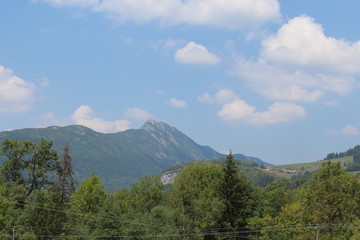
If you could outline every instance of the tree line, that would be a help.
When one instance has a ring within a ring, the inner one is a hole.
[[[350,172],[356,171],[360,171],[360,145],[356,145],[355,147],[351,148],[344,152],[335,153],[331,153],[327,154],[327,157],[323,159],[326,160],[334,159],[338,158],[351,156],[353,158],[353,162],[347,165],[347,166],[346,170]]]
[[[176,176],[173,184],[166,188],[158,175],[145,176],[129,188],[119,190],[115,192],[107,192],[99,177],[94,175],[82,182],[76,187],[69,146],[65,146],[60,157],[52,147],[52,141],[41,140],[38,144],[31,141],[22,142],[7,139],[2,144],[0,153],[4,161],[0,169],[0,239],[159,239],[203,239],[207,240],[230,239],[360,239],[360,182],[356,177],[345,172],[339,164],[328,161],[303,184],[295,187],[284,179],[275,180],[266,186],[261,188],[253,185],[238,167],[231,153],[223,160],[221,165],[196,163],[188,165]]]

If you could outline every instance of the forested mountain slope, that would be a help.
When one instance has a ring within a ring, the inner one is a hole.
[[[77,125],[62,127],[53,127],[34,129],[25,129],[0,132],[0,139],[1,143],[5,138],[16,139],[21,141],[30,140],[37,142],[42,138],[53,141],[54,147],[60,156],[65,143],[69,144],[74,167],[79,182],[94,174],[98,175],[101,178],[108,189],[115,189],[126,186],[146,175],[153,174],[159,174],[164,169],[178,163],[203,159],[213,159],[225,156],[206,146],[202,146],[198,144],[177,129],[164,123],[153,120],[149,120],[140,129],[130,129],[122,132],[107,134],[96,132],[86,127]],[[240,156],[244,156],[244,161],[250,158],[241,154]]]

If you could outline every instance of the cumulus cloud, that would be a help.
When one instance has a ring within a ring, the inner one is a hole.
[[[222,60],[214,54],[210,53],[204,45],[197,44],[194,42],[189,42],[185,47],[177,50],[174,57],[176,61],[181,63],[188,64],[213,65],[218,63]]]
[[[332,129],[327,131],[328,134],[339,134],[345,136],[356,136],[360,135],[360,133],[359,129],[351,125],[348,125],[339,130]]]
[[[128,20],[141,23],[159,19],[162,24],[170,24],[187,23],[197,25],[213,25],[213,26],[237,29],[250,26],[255,26],[265,22],[275,20],[280,17],[279,4],[277,0],[241,0],[237,1],[229,0],[190,0],[186,1],[178,0],[139,0],[135,1],[121,0],[103,0],[100,4],[96,4],[95,10],[103,12],[120,21],[126,21]],[[77,1],[84,2],[79,0],[73,0],[74,6]],[[89,0],[91,4],[95,0]],[[61,2],[67,2],[64,0]]]
[[[264,49],[262,56],[271,61],[283,64],[291,64],[297,66],[302,66],[311,69],[322,69],[328,72],[334,72],[344,74],[360,73],[360,41],[353,43],[348,42],[344,40],[325,36],[324,31],[321,25],[315,22],[313,18],[306,16],[301,16],[292,19],[281,27],[275,36],[270,37],[262,42]]]
[[[253,89],[269,99],[279,101],[312,102],[317,101],[328,92],[333,92],[341,95],[345,95],[352,91],[356,85],[355,75],[360,74],[360,41],[353,43],[325,36],[324,32],[320,24],[317,24],[312,18],[305,16],[301,16],[290,20],[281,27],[274,36],[266,38],[262,43],[262,50],[258,60],[252,61],[241,59],[235,64],[233,73],[242,77]]]
[[[111,18],[120,22],[131,21],[138,23],[143,23],[155,20],[159,20],[164,25],[170,25],[182,23],[186,23],[194,25],[208,25],[225,28],[234,29],[257,26],[268,21],[278,20],[280,17],[280,7],[277,0],[189,0],[185,1],[181,0],[134,0],[132,1],[126,0],[39,0],[33,0],[36,2],[44,2],[49,3],[55,6],[68,6],[89,7],[91,10],[104,13]]]
[[[228,122],[234,122],[249,119],[253,116],[256,108],[253,106],[248,105],[245,101],[241,100],[238,100],[231,102],[224,105],[222,109],[218,112],[218,116],[224,120]]]
[[[306,113],[304,109],[300,106],[292,103],[285,103],[277,102],[270,106],[267,111],[263,112],[256,112],[256,108],[248,104],[242,100],[238,100],[225,104],[222,109],[218,112],[218,116],[225,121],[236,124],[264,125],[279,123],[291,122],[306,117]]]
[[[262,112],[256,111],[256,107],[251,105],[250,105],[240,98],[241,97],[231,90],[225,89],[221,89],[212,96],[210,93],[206,92],[202,95],[198,97],[198,100],[203,102],[210,103],[215,103],[223,105],[221,109],[216,115],[226,122],[234,124],[261,125],[266,125],[278,123],[282,123],[295,121],[302,118],[305,118],[307,114],[303,107],[289,102],[276,102],[267,109],[269,110]]]
[[[186,108],[187,106],[187,105],[186,101],[182,100],[179,100],[175,98],[171,98],[166,102],[169,104],[177,108]]]
[[[149,113],[143,109],[139,108],[131,108],[126,111],[124,115],[127,118],[132,118],[138,120],[144,120],[153,119],[153,118],[150,113]]]
[[[283,100],[284,96],[281,94],[269,94],[269,89],[275,90],[273,89],[280,89],[279,92],[284,91],[284,89],[292,90],[297,92],[297,101],[304,101],[306,102],[318,100],[322,95],[320,91],[334,92],[341,95],[344,95],[352,91],[356,83],[356,82],[351,76],[341,75],[333,75],[326,73],[311,73],[300,67],[296,69],[287,68],[283,66],[269,63],[261,59],[256,62],[248,61],[241,59],[235,66],[233,73],[234,73],[242,77],[257,91],[265,96],[275,100]],[[295,100],[289,95],[290,99],[285,100]],[[309,100],[308,96],[313,96]]]
[[[269,97],[267,98],[286,101],[299,101],[312,102],[316,101],[323,95],[323,91],[322,90],[318,90],[308,91],[303,88],[299,86],[294,85],[292,86],[281,88],[275,88],[263,89],[262,91],[263,95]]]
[[[221,103],[221,104],[230,102],[235,100],[239,98],[239,96],[231,90],[227,89],[221,89],[213,96],[211,96],[211,94],[207,92],[203,93],[202,95],[198,97],[198,101],[203,102],[211,103],[213,102],[217,103]]]
[[[90,128],[96,131],[106,133],[123,131],[129,129],[129,125],[130,125],[129,121],[125,120],[109,121],[96,117],[94,117],[95,113],[90,107],[86,105],[82,105],[76,110],[72,116],[73,121],[77,124],[85,126]]]
[[[27,82],[19,77],[13,74],[13,71],[4,67],[0,65],[0,113],[17,113],[26,111],[30,109],[34,101],[34,92],[36,88],[34,84]]]

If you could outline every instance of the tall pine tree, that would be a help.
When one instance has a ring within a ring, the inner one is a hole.
[[[225,161],[223,165],[223,177],[221,181],[219,192],[220,194],[220,198],[223,202],[224,206],[221,216],[220,220],[219,225],[221,225],[225,232],[236,232],[243,231],[246,226],[246,222],[248,218],[252,215],[254,203],[252,195],[253,195],[253,189],[250,182],[243,176],[240,175],[240,171],[236,164],[231,152],[230,152]],[[229,234],[229,239],[236,238],[236,234]]]

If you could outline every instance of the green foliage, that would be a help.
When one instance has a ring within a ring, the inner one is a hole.
[[[358,180],[344,171],[341,167],[339,163],[332,163],[329,161],[324,163],[319,172],[315,173],[305,189],[303,199],[303,208],[305,221],[322,225],[327,227],[322,231],[331,237],[335,237],[344,233],[343,231],[337,232],[342,224],[351,222],[357,219],[360,215],[360,184]]]
[[[159,205],[163,203],[164,197],[164,187],[162,183],[159,175],[152,175],[150,176],[146,176],[142,178],[139,182],[134,183],[130,190],[130,194],[134,208],[144,213],[150,212],[152,208]]]
[[[258,168],[256,163],[251,161],[235,160],[237,166],[241,170],[241,174],[245,176],[253,185],[260,187],[265,187],[273,181],[281,179],[274,174],[264,171]],[[221,166],[225,160],[225,158],[218,158],[220,159],[206,160],[199,160],[190,162],[182,163],[175,165],[168,169],[164,170],[163,174],[178,173],[182,171],[185,167],[193,164],[204,165],[214,164],[215,165]]]
[[[191,164],[183,169],[176,177],[169,196],[170,203],[175,207],[183,210],[184,214],[194,221],[195,228],[204,229],[208,229],[216,226],[223,207],[223,203],[220,200],[218,192],[219,186],[219,180],[222,176],[222,170],[219,166],[212,164]]]
[[[327,157],[323,159],[325,160],[328,160],[333,159],[340,158],[348,156],[353,156],[357,154],[360,154],[360,145],[357,145],[353,148],[351,148],[344,152],[335,153],[331,153],[327,154]]]
[[[347,169],[347,171],[351,172],[354,171],[360,171],[360,152],[356,152],[353,156],[353,163],[348,164]]]
[[[171,239],[178,240],[185,239],[194,240],[198,240],[202,239],[202,235],[197,230],[192,227],[192,222],[187,216],[182,213],[180,209],[174,209],[167,206],[157,206],[151,210],[150,214],[146,215],[144,219],[147,223],[152,223],[145,226],[144,236],[152,236],[151,238],[155,239],[164,240]]]
[[[24,196],[25,189],[24,185],[16,184],[8,182],[2,181],[0,179],[0,235],[6,235],[10,237],[12,234],[13,227],[18,225],[22,223],[22,216],[23,212],[24,204],[18,204],[20,203],[24,203],[26,200],[25,194]]]
[[[58,170],[57,153],[56,151],[51,149],[52,145],[52,141],[47,141],[43,139],[37,144],[28,140],[21,142],[15,139],[13,140],[5,139],[1,147],[1,155],[7,157],[1,169],[1,176],[7,181],[16,184],[24,184],[26,187],[26,195],[30,195],[34,190],[38,190],[50,183],[49,178],[49,174],[57,170]]]
[[[137,226],[139,230],[143,229],[144,225],[140,223],[138,225],[138,219],[141,219],[143,215],[139,212],[135,211],[133,204],[132,199],[128,190],[124,189],[113,194],[108,197],[103,204],[102,208],[100,210],[96,215],[95,222],[95,229],[92,235],[102,236],[106,239],[117,236],[122,236],[129,235]]]
[[[312,173],[307,171],[304,172],[300,174],[295,175],[290,178],[291,180],[291,187],[294,188],[298,188],[305,184],[312,176]]]
[[[72,163],[72,159],[70,153],[69,145],[65,144],[63,151],[62,160],[59,164],[59,170],[57,174],[58,179],[55,185],[61,197],[62,203],[66,203],[70,201],[70,197],[75,190],[75,183],[74,174]]]
[[[34,195],[33,199],[28,199],[25,206],[22,218],[24,219],[23,224],[29,229],[31,229],[34,235],[38,237],[35,238],[39,240],[46,239],[50,239],[46,236],[60,237],[63,231],[63,225],[66,221],[65,207],[60,196],[53,185],[49,185],[44,191],[40,192],[36,191]]]
[[[266,187],[262,190],[261,199],[261,203],[260,201],[259,205],[261,209],[261,215],[264,216],[269,216],[273,218],[277,216],[281,211],[284,206],[289,203],[290,199],[290,195],[289,191],[284,183],[277,181],[278,182],[273,182]]]
[[[254,194],[253,189],[249,181],[243,176],[239,175],[239,169],[236,165],[231,152],[227,157],[224,163],[223,168],[223,176],[220,181],[220,186],[219,190],[220,198],[224,205],[221,216],[220,223],[224,228],[229,228],[234,231],[243,229],[246,226],[248,218],[252,216],[254,209]]]
[[[360,183],[355,177],[345,172],[341,167],[339,162],[335,163],[328,161],[324,162],[320,170],[314,174],[305,187],[296,190],[296,196],[291,204],[290,202],[282,207],[281,212],[277,215],[261,219],[267,222],[261,228],[262,237],[266,239],[313,239],[317,236],[321,236],[321,239],[350,239],[358,234],[353,226],[358,223],[360,215]],[[268,229],[265,225],[271,225],[282,231],[272,231],[272,228]]]
[[[99,213],[107,197],[107,194],[105,190],[104,186],[99,178],[95,174],[80,184],[78,188],[70,198],[69,207],[67,214],[68,221],[66,225],[67,230],[65,235],[70,235],[87,236],[92,234],[94,227],[96,223],[96,214]],[[74,239],[84,239],[79,237]]]
[[[34,142],[27,140],[22,143],[15,139],[16,140],[5,139],[2,144],[0,156],[1,154],[7,158],[3,165],[1,169],[1,175],[6,181],[11,182],[17,184],[24,184],[24,180],[23,177],[22,172],[25,168],[27,160],[28,155],[32,154],[33,150],[35,146]]]
[[[240,166],[241,171],[242,169],[242,174],[245,175],[247,179],[249,179],[250,182],[256,186],[260,187],[264,187],[271,183],[272,182],[278,179],[278,177],[274,176],[274,175],[264,171],[257,168],[242,167]]]
[[[108,194],[99,177],[94,175],[81,183],[76,191],[67,193],[71,201],[65,202],[58,186],[51,184],[48,177],[60,172],[50,142],[44,141],[37,144],[30,141],[20,142],[15,139],[4,142],[1,152],[7,160],[1,168],[0,189],[0,236],[11,240],[14,229],[16,239],[84,239],[175,239],[207,240],[252,238],[257,239],[318,239],[354,240],[359,238],[360,208],[360,182],[356,177],[346,173],[341,162],[317,162],[323,166],[317,171],[312,173],[304,172],[303,176],[293,177],[292,182],[285,179],[268,178],[264,170],[259,169],[251,162],[235,161],[231,153],[226,158],[212,161],[200,161],[185,166],[178,174],[173,185],[165,192],[159,175],[152,175],[144,177],[127,189],[120,190],[112,194]],[[245,176],[260,180],[257,184],[264,188],[255,188]],[[213,163],[222,163],[222,167]]]

